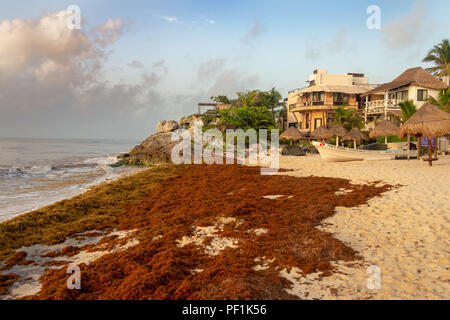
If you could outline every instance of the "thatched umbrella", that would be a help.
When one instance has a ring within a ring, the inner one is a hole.
[[[354,128],[343,137],[343,141],[347,141],[352,140],[354,141],[354,149],[356,149],[356,143],[361,141],[362,140],[367,140],[367,138],[365,134],[361,132],[358,128]]]
[[[347,130],[341,125],[337,124],[330,129],[330,131],[332,135],[337,137],[336,142],[336,146],[340,145],[339,144],[339,137],[342,137],[346,135],[347,134]]]
[[[422,106],[402,127],[399,134],[399,138],[403,139],[405,135],[410,134],[412,135],[428,137],[429,155],[429,163],[431,167],[432,164],[431,137],[438,137],[446,135],[450,132],[450,113],[444,111],[428,103]],[[419,145],[420,147],[420,140]]]
[[[396,136],[400,133],[400,128],[390,121],[386,120],[384,120],[379,124],[370,132],[369,137],[372,138],[385,137],[385,144],[389,143],[388,142],[387,140],[388,136]]]
[[[322,126],[321,127],[315,130],[311,135],[312,138],[326,140],[326,139],[330,139],[333,135],[326,127]]]
[[[291,127],[285,131],[280,135],[280,139],[285,140],[287,140],[291,142],[291,146],[293,141],[298,141],[302,139],[303,137],[301,133],[297,128],[293,127]]]

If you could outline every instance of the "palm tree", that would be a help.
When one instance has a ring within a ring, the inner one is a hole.
[[[434,63],[435,67],[427,68],[427,70],[431,73],[437,76],[441,77],[450,75],[449,63],[450,59],[450,42],[447,38],[440,43],[441,44],[436,45],[429,51],[427,55],[423,60],[423,62],[427,62]]]
[[[272,88],[267,94],[267,101],[273,115],[274,115],[274,109],[280,106],[281,105],[280,100],[282,99],[282,95],[274,88]]]
[[[430,96],[428,99],[428,102],[439,107],[441,109],[445,111],[450,112],[450,88],[445,89],[447,90],[441,90],[439,96],[437,100],[433,97]]]
[[[403,124],[408,120],[416,113],[417,109],[413,101],[409,100],[399,103],[402,113],[402,117],[401,121]],[[410,152],[410,134],[407,135],[408,151],[408,161],[410,157],[409,150]]]
[[[356,127],[361,129],[363,126],[363,120],[361,116],[357,114],[356,115],[355,109],[346,109],[345,106],[344,106],[333,109],[335,110],[335,116],[334,120],[336,124],[339,124],[343,126],[348,130],[352,130],[351,129]]]
[[[399,103],[402,113],[402,117],[401,122],[404,123],[415,113],[416,113],[417,109],[413,102],[414,101],[408,100],[410,101],[406,101]]]
[[[255,106],[259,93],[258,91],[250,91],[248,92],[243,93],[241,92],[237,93],[239,102],[241,107],[247,107],[249,108]]]

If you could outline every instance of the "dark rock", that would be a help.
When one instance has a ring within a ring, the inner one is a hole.
[[[282,146],[282,155],[289,156],[305,156],[306,154],[306,152],[299,146],[292,145],[294,146],[283,145],[285,146]]]
[[[172,132],[166,132],[152,135],[144,141],[129,152],[128,156],[124,157],[124,159],[128,164],[133,165],[151,165],[155,163],[167,162],[171,161],[171,153],[174,146],[179,143],[179,141],[171,142]]]

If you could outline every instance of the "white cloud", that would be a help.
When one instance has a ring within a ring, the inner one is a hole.
[[[308,45],[305,49],[305,58],[309,60],[315,60],[322,56],[322,52],[326,52],[328,56],[332,55],[343,54],[341,53],[348,54],[357,51],[357,45],[354,43],[350,43],[347,36],[347,31],[344,27],[338,31],[338,32],[331,40],[327,42],[321,43],[319,39],[315,37],[309,39]]]
[[[205,18],[205,22],[209,23],[210,24],[215,24],[215,20],[210,20],[212,19]]]
[[[127,65],[130,67],[140,69],[144,67],[143,63],[141,61],[137,60],[134,60]]]
[[[205,80],[209,80],[219,72],[222,70],[225,64],[225,59],[221,58],[223,59],[212,59],[200,64],[198,68],[197,74],[197,78],[202,81]]]
[[[346,44],[347,33],[346,29],[341,29],[338,33],[335,38],[330,44],[330,50],[335,51],[340,51],[344,48],[345,42]]]
[[[153,68],[161,70],[166,74],[168,73],[168,67],[167,67],[164,59],[161,59],[157,61],[153,64]]]
[[[179,21],[177,17],[173,16],[161,16],[161,20],[162,19],[165,21],[169,23],[179,23]]]
[[[421,43],[425,35],[426,37],[427,25],[425,20],[427,8],[425,3],[421,1],[418,1],[413,4],[411,11],[400,17],[396,20],[385,25],[382,29],[383,36],[382,40],[385,45],[392,49],[401,49],[410,47]]]
[[[115,42],[121,36],[123,32],[124,24],[121,19],[113,19],[109,18],[104,25],[99,26],[94,28],[92,32],[94,39],[94,41],[98,44],[103,48]]]
[[[104,79],[105,65],[109,54],[108,49],[124,32],[124,23],[119,19],[108,19],[105,24],[96,27],[86,33],[81,30],[71,30],[66,27],[67,12],[61,12],[45,14],[39,18],[4,20],[0,22],[0,114],[0,134],[8,136],[20,135],[31,130],[49,130],[56,127],[63,131],[55,134],[73,135],[110,136],[117,133],[124,126],[128,127],[128,136],[135,136],[140,124],[150,133],[155,125],[144,124],[145,118],[135,119],[133,115],[139,110],[141,115],[147,109],[147,120],[157,122],[168,108],[166,99],[156,89],[165,73],[163,60],[156,64],[152,70],[144,72],[137,84],[113,83]],[[134,67],[139,67],[143,64],[136,60],[131,63]],[[98,128],[103,128],[110,131],[102,131]]]
[[[208,91],[208,96],[221,95],[225,95],[234,96],[236,92],[244,91],[254,89],[258,83],[260,79],[256,76],[249,76],[243,73],[239,72],[235,70],[226,70],[220,74],[215,83]]]
[[[258,21],[256,21],[254,25],[252,27],[244,36],[241,40],[245,43],[248,44],[250,43],[261,36],[266,32],[266,28]]]

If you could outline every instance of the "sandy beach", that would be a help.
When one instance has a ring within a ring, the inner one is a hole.
[[[279,175],[261,177],[259,168],[244,166],[168,166],[156,167],[111,183],[96,187],[84,194],[22,216],[0,225],[0,298],[5,299],[428,299],[446,299],[450,296],[449,201],[450,156],[443,156],[432,168],[418,160],[335,163],[325,162],[318,156],[302,157],[281,157]],[[82,277],[82,290],[67,289],[67,267],[80,265]],[[381,289],[367,289],[369,266],[376,266],[381,272]]]
[[[321,160],[318,155],[304,158],[292,157],[281,157],[280,167],[296,170],[284,174],[299,176],[337,177],[350,180],[354,183],[364,183],[376,181],[400,186],[380,196],[369,200],[368,204],[352,208],[336,207],[336,214],[324,221],[327,225],[321,228],[331,233],[337,238],[357,251],[363,258],[363,265],[356,268],[336,265],[341,272],[317,281],[312,281],[305,290],[311,290],[331,299],[448,299],[450,295],[450,166],[450,156],[444,156],[430,168],[425,162],[416,160],[404,161],[389,161],[328,163]],[[365,283],[368,276],[366,270],[369,265],[377,265],[381,270],[381,290],[367,290]],[[331,294],[327,287],[337,288],[337,294]]]

